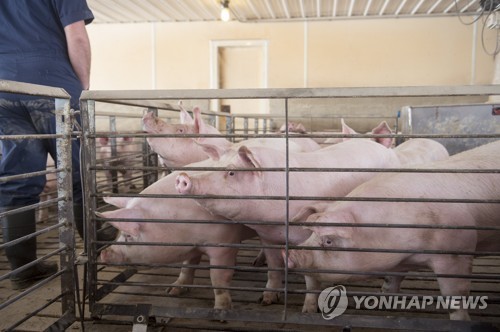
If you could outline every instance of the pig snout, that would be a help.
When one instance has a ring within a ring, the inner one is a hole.
[[[101,262],[105,263],[109,263],[113,262],[112,255],[113,257],[113,255],[111,251],[112,250],[106,249],[102,251],[101,250],[100,257]]]
[[[175,187],[179,194],[186,194],[190,193],[192,186],[192,182],[188,174],[183,172],[177,176],[176,181]]]

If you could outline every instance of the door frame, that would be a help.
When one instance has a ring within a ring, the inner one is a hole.
[[[261,75],[263,85],[261,88],[268,88],[268,40],[210,40],[210,89],[219,89],[220,75],[219,56],[218,56],[220,48],[234,47],[243,48],[261,48],[263,52],[263,63]],[[212,100],[210,104],[213,110],[219,111],[220,105],[220,100]]]

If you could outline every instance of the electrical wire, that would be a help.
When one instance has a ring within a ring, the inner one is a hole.
[[[486,54],[495,57],[500,51],[500,44],[499,40],[500,36],[500,28],[497,28],[497,32],[496,36],[495,47],[493,52],[489,51],[485,42],[485,31],[486,23],[492,15],[496,15],[495,12],[499,9],[499,5],[494,6],[494,0],[484,1],[484,5],[489,5],[488,9],[480,3],[481,10],[475,18],[470,22],[466,22],[463,18],[460,12],[458,4],[458,0],[454,0],[455,5],[458,18],[461,23],[465,25],[470,25],[476,23],[479,19],[483,18],[482,23],[483,25],[481,31],[481,45],[483,49]]]
[[[485,31],[486,23],[488,19],[491,15],[495,15],[495,11],[491,11],[486,17],[484,23],[483,21],[483,25],[481,35],[481,41],[482,47],[486,54],[487,54],[494,57],[500,52],[500,27],[495,29],[497,30],[496,36],[495,47],[493,52],[490,52],[487,48],[485,41]]]

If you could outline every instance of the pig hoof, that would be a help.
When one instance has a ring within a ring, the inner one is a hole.
[[[167,294],[170,296],[176,297],[186,293],[189,292],[189,288],[179,287],[170,287],[168,288],[167,289]]]
[[[314,304],[308,304],[307,306],[305,303],[302,309],[302,313],[317,313],[318,311],[318,307]]]
[[[279,294],[275,292],[264,292],[263,296],[259,299],[260,304],[264,306],[270,305],[274,303],[279,303]]]

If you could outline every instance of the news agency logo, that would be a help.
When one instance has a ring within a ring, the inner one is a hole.
[[[318,300],[318,305],[321,312],[322,316],[325,320],[330,320],[343,314],[347,308],[348,300],[345,287],[342,285],[338,285],[338,286],[326,288],[320,294]]]
[[[410,296],[402,295],[386,296],[383,295],[379,296],[352,296],[355,303],[355,309],[372,310],[422,310],[429,308],[452,310],[463,309],[478,309],[482,310],[487,308],[487,304],[488,296]],[[348,304],[348,299],[346,289],[342,284],[337,286],[326,288],[320,294],[318,300],[318,305],[322,315],[325,320],[330,320],[341,315],[346,311]]]

